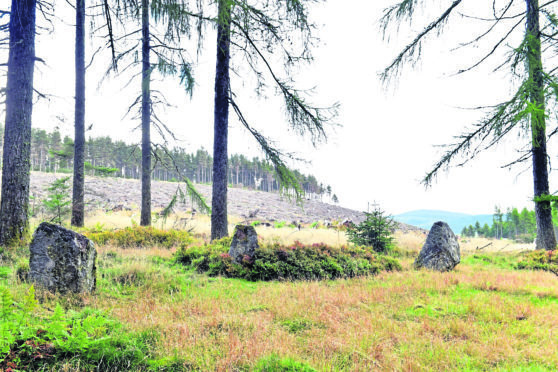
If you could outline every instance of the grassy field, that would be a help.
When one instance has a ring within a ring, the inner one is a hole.
[[[148,359],[157,360],[156,364],[137,363],[132,369],[223,371],[334,371],[407,370],[412,371],[445,370],[556,371],[558,366],[558,278],[551,273],[536,271],[519,271],[513,268],[519,253],[464,253],[461,264],[450,274],[413,270],[411,257],[401,258],[403,270],[364,278],[314,282],[250,282],[238,279],[212,278],[174,264],[173,249],[151,248],[137,249],[102,246],[98,248],[98,291],[92,295],[61,297],[37,291],[39,303],[33,314],[39,319],[49,319],[58,303],[68,312],[94,309],[123,325],[123,333],[141,335]],[[0,268],[1,280],[17,303],[22,301],[31,286],[17,279],[15,269],[19,256],[25,257],[25,250],[19,250]],[[79,371],[93,369],[93,363],[83,361],[78,350],[43,365],[43,370]],[[398,236],[400,248],[412,256],[420,249],[420,235]],[[123,370],[122,364],[113,370]]]

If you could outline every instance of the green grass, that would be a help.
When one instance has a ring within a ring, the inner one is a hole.
[[[461,264],[464,264],[474,266],[481,266],[489,268],[513,269],[516,265],[518,261],[516,254],[504,253],[474,253],[461,258]]]
[[[274,223],[274,227],[277,228],[282,228],[287,226],[287,225],[286,221],[278,221]]]
[[[304,363],[302,363],[290,358],[281,358],[273,353],[272,355],[259,359],[259,361],[253,369],[250,369],[254,372],[317,372],[317,370]]]

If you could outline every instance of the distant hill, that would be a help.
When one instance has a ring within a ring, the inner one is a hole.
[[[463,228],[470,225],[474,225],[477,221],[482,225],[487,224],[491,225],[493,216],[488,214],[480,215],[474,215],[444,211],[434,210],[416,210],[393,216],[394,219],[400,222],[429,230],[433,223],[439,221],[443,221],[449,224],[455,234],[460,234]]]

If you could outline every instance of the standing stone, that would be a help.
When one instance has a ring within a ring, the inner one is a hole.
[[[253,257],[256,251],[259,247],[257,234],[255,228],[252,226],[240,225],[236,225],[235,232],[229,252],[229,254],[233,259],[236,263],[241,263],[244,257],[244,256],[248,256]]]
[[[424,267],[430,269],[440,271],[451,271],[460,261],[460,249],[459,244],[455,235],[447,223],[439,221],[435,223],[430,230],[425,243],[415,263],[416,268]]]
[[[78,293],[94,291],[96,286],[96,252],[93,242],[82,235],[57,225],[42,222],[34,234],[30,247],[29,280],[53,292],[65,293],[70,292]]]

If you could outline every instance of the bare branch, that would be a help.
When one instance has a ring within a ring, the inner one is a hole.
[[[412,58],[418,48],[420,58],[421,41],[431,32],[438,29],[440,27],[445,23],[453,11],[463,0],[455,0],[447,10],[443,12],[441,16],[434,21],[415,37],[415,39],[404,48],[401,52],[384,71],[380,75],[382,81],[387,82],[392,75],[396,75],[399,73],[400,67],[403,62]]]

